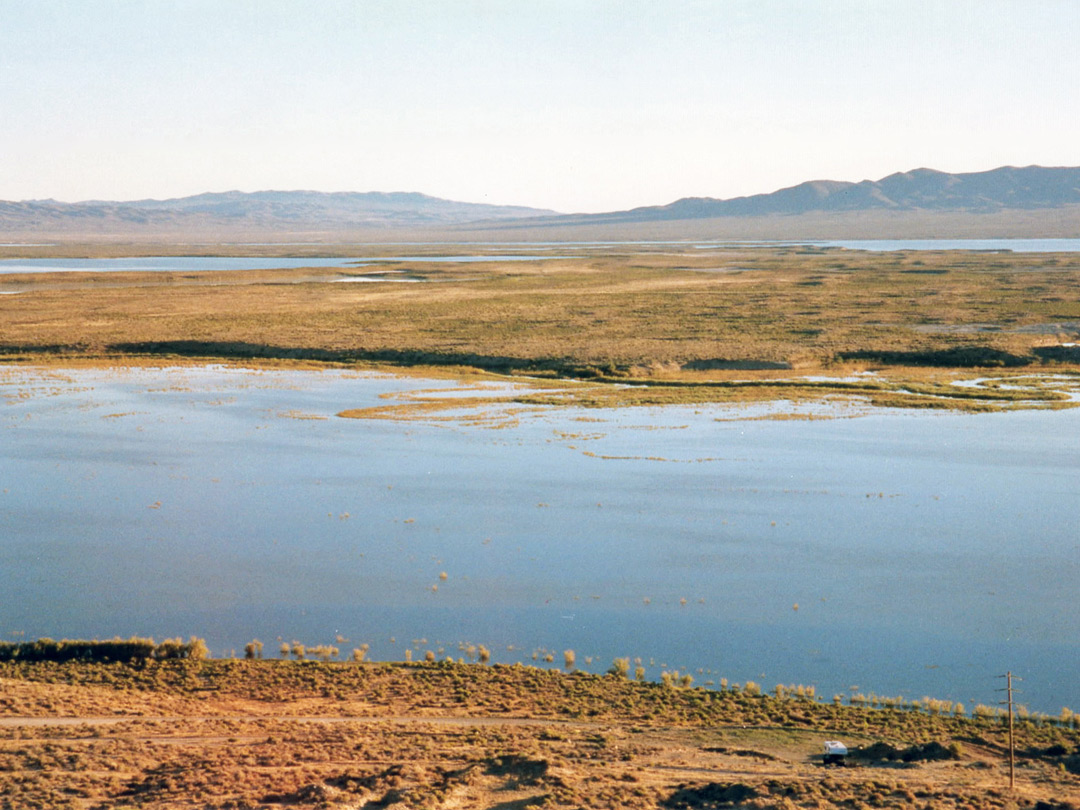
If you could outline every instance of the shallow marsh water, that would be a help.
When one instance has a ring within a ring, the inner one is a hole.
[[[403,659],[406,648],[460,657],[459,643],[486,644],[494,661],[513,662],[574,649],[581,669],[604,671],[615,656],[641,657],[649,678],[676,667],[705,682],[813,683],[826,698],[858,686],[862,692],[995,703],[996,675],[1012,670],[1025,678],[1023,701],[1041,712],[1080,707],[1080,614],[1075,610],[1080,579],[1080,410],[971,415],[870,409],[856,405],[534,410],[494,424],[337,418],[341,410],[387,404],[383,394],[458,387],[456,383],[341,372],[279,372],[213,368],[58,370],[5,367],[0,374],[0,628],[2,638],[201,635],[220,656],[258,637],[274,655],[281,640],[352,648],[368,642],[374,659]],[[829,419],[766,419],[795,412]]]
[[[513,254],[501,255],[362,256],[352,258],[283,258],[279,257],[187,256],[101,258],[38,258],[0,259],[0,274],[83,272],[193,272],[319,268],[348,270],[374,263],[411,262],[458,263],[481,262],[526,262],[568,257],[560,256],[526,256]]]
[[[448,243],[404,244],[400,247],[445,247],[459,252],[416,256],[414,251],[402,250],[403,255],[392,256],[368,255],[363,246],[358,246],[355,257],[348,258],[315,258],[228,256],[184,256],[97,258],[0,258],[0,275],[31,273],[86,272],[196,272],[238,270],[320,268],[344,270],[390,262],[480,263],[493,262],[525,262],[575,258],[564,254],[567,249],[588,252],[593,249],[607,250],[614,247],[691,247],[697,250],[726,250],[737,247],[794,247],[805,246],[870,251],[920,251],[959,250],[1029,253],[1080,251],[1080,239],[1070,238],[1038,239],[811,240],[797,241],[776,240],[750,241],[743,240],[507,243]],[[462,252],[463,248],[500,248],[497,254]],[[296,243],[311,246],[341,247],[335,243]]]

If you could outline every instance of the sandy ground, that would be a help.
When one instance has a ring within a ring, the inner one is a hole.
[[[367,679],[365,694],[327,695],[318,668],[299,665],[289,672],[310,677],[311,689],[281,687],[281,696],[244,694],[240,669],[235,684],[210,691],[145,690],[127,686],[75,683],[69,675],[46,683],[21,677],[0,679],[0,808],[484,808],[569,807],[606,808],[862,808],[1080,808],[1080,778],[1066,767],[1072,760],[1025,756],[1017,767],[1017,788],[1011,791],[998,736],[954,723],[951,737],[962,740],[960,759],[904,762],[868,759],[826,768],[819,753],[823,740],[839,737],[853,747],[880,742],[884,732],[868,709],[814,719],[814,705],[782,707],[772,698],[716,698],[701,690],[679,690],[594,676],[580,677],[480,666],[387,669]],[[764,716],[746,711],[774,704],[783,709],[779,722],[746,722]],[[1065,733],[1063,752],[1076,751],[1075,731]],[[927,731],[949,742],[943,726],[930,724]],[[718,709],[687,712],[686,707],[715,705]],[[409,680],[423,680],[430,688],[414,689]]]

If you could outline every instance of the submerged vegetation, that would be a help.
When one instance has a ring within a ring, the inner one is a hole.
[[[1073,408],[1080,393],[1080,374],[1072,372],[1043,376],[1024,374],[967,377],[960,380],[951,375],[917,377],[910,372],[899,377],[870,374],[852,378],[686,381],[631,379],[585,382],[562,381],[556,382],[534,381],[503,395],[461,396],[478,390],[473,386],[396,393],[385,398],[398,400],[392,404],[342,411],[339,416],[370,419],[421,419],[439,421],[461,421],[477,425],[502,426],[525,414],[553,407],[606,408],[647,406],[760,403],[782,401],[796,405],[826,401],[886,407],[943,409],[979,412],[1032,408]],[[813,414],[788,414],[788,418],[814,418]]]

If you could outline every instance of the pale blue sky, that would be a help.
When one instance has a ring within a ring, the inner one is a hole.
[[[598,211],[666,203],[683,196],[729,197],[768,191],[810,179],[859,180],[924,166],[950,171],[978,171],[1006,164],[1080,165],[1080,3],[1073,0],[754,0],[725,2],[589,0],[369,0],[0,0],[0,199],[127,199],[181,196],[205,191],[279,189],[415,191],[466,201],[531,205],[566,211]]]

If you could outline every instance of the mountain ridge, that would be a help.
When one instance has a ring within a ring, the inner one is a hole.
[[[446,226],[481,220],[486,221],[552,215],[557,212],[529,207],[452,201],[416,192],[338,192],[269,190],[245,192],[208,192],[183,197],[124,201],[90,200],[68,203],[54,200],[0,201],[0,229],[19,219],[25,227],[34,218],[55,222],[67,218],[76,218],[152,225],[175,224],[177,219],[215,220],[232,223],[242,220],[253,226],[270,226],[275,222],[316,224],[335,226]]]
[[[385,231],[452,238],[508,238],[528,233],[530,238],[572,238],[594,226],[599,234],[625,233],[627,238],[642,238],[650,229],[657,234],[698,232],[792,236],[801,230],[825,237],[856,228],[941,234],[988,231],[990,235],[1076,234],[1080,207],[1080,167],[1032,167],[1005,166],[981,172],[950,173],[924,167],[863,181],[812,180],[766,193],[731,198],[683,197],[670,203],[596,214],[564,214],[544,209],[446,200],[418,192],[224,191],[172,198],[123,201],[93,200],[69,203],[54,200],[0,201],[0,234],[109,237],[168,235],[220,237],[243,234],[310,235],[318,238],[362,232],[375,239]]]
[[[790,216],[818,212],[843,213],[878,210],[893,211],[960,211],[976,213],[990,213],[1013,209],[1018,210],[1054,209],[1080,204],[1080,167],[1033,167],[1006,166],[982,172],[966,173],[949,173],[926,168],[894,173],[878,180],[847,181],[813,180],[767,193],[723,199],[707,197],[684,197],[665,205],[641,207],[609,213],[546,217],[554,224],[569,224],[570,218],[583,224],[648,222],[652,221],[730,217]]]

